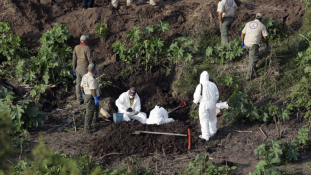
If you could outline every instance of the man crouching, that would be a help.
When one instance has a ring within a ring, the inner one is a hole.
[[[116,105],[118,108],[119,113],[123,113],[123,121],[130,121],[130,119],[135,119],[144,124],[146,123],[146,119],[147,119],[146,113],[142,112],[140,112],[141,108],[141,104],[140,99],[137,93],[136,92],[134,87],[132,87],[126,92],[122,93],[116,101]]]

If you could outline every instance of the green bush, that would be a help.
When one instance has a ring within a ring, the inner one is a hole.
[[[211,161],[209,161],[209,154],[207,153],[201,153],[196,156],[196,157],[192,159],[186,169],[183,173],[185,175],[225,175],[229,175],[232,173],[230,172],[236,169],[236,168],[237,167],[233,166],[231,168],[227,166],[217,166],[217,164]]]
[[[111,47],[116,54],[119,55],[119,61],[125,61],[129,63],[138,62],[146,67],[146,70],[152,68],[152,66],[158,65],[165,61],[169,61],[176,64],[177,62],[184,61],[192,61],[192,53],[198,52],[198,45],[191,40],[189,40],[185,37],[181,37],[177,38],[171,43],[161,40],[160,36],[163,32],[168,31],[170,26],[167,22],[160,22],[156,25],[147,26],[144,30],[140,30],[140,27],[133,27],[127,34],[126,39],[131,43],[129,48],[125,48],[125,43],[117,41]],[[145,36],[144,39],[140,37]]]
[[[109,32],[109,28],[108,30],[107,25],[106,23],[99,23],[97,27],[95,29],[96,36],[97,34],[98,36],[102,42],[103,39],[104,41]]]
[[[0,92],[0,111],[6,111],[10,113],[10,117],[13,122],[15,127],[16,127],[14,131],[13,129],[11,132],[16,137],[25,137],[29,134],[27,130],[29,128],[34,127],[38,127],[39,125],[43,125],[44,119],[44,117],[40,112],[39,108],[35,106],[31,103],[31,100],[24,100],[26,99],[19,100],[15,100],[14,93],[11,91],[7,89],[1,89]]]

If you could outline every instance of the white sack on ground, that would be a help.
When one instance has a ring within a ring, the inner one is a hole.
[[[151,110],[149,118],[146,120],[146,124],[155,124],[159,125],[171,122],[175,121],[174,120],[173,118],[168,118],[168,113],[166,109],[162,107],[158,106],[154,106],[156,107],[152,110]]]
[[[227,102],[221,102],[221,101],[218,103],[216,103],[216,107],[219,109],[228,109],[229,106],[228,106]]]

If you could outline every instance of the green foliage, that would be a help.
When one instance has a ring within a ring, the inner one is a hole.
[[[61,154],[57,152],[53,153],[52,149],[44,145],[43,140],[39,138],[40,142],[33,151],[33,156],[35,160],[21,160],[17,165],[13,167],[14,174],[45,174],[74,175],[91,174],[95,175],[96,174],[100,174],[102,170],[96,163],[92,162],[91,157],[89,158],[82,156],[70,157],[66,154]]]
[[[15,100],[14,93],[7,89],[1,89],[0,92],[0,111],[6,111],[10,113],[10,117],[13,122],[16,129],[12,132],[15,136],[19,137],[20,136],[25,137],[29,134],[28,133],[27,129],[31,127],[36,127],[40,125],[43,125],[44,117],[40,112],[38,107],[33,106],[33,105],[30,100]]]
[[[183,37],[178,38],[170,44],[166,41],[162,41],[159,35],[164,32],[169,30],[169,24],[166,22],[160,22],[156,25],[148,26],[143,30],[140,29],[140,27],[133,27],[127,34],[126,38],[132,45],[128,48],[125,47],[125,43],[123,42],[116,41],[111,47],[116,54],[119,55],[119,61],[125,61],[129,63],[137,62],[143,65],[145,65],[146,69],[150,68],[151,70],[152,66],[158,65],[162,62],[167,60],[173,63],[176,63],[180,61],[192,61],[192,54],[198,50],[198,46],[191,40],[187,40]],[[148,37],[141,38],[141,35]]]
[[[110,31],[109,30],[107,27],[107,24],[105,23],[99,23],[95,29],[96,36],[97,34],[101,41],[102,41],[106,39],[106,37]]]
[[[137,165],[138,161],[133,159],[129,157],[130,158],[127,158],[122,161],[122,165],[116,168],[112,169],[105,169],[102,173],[102,174],[107,175],[126,175],[130,174],[141,175],[146,175],[153,174],[146,168],[139,168]]]
[[[274,42],[279,43],[280,41],[288,36],[288,33],[279,22],[274,20],[269,17],[263,19],[263,23],[266,27],[268,31],[269,35],[269,40],[270,42]],[[262,42],[264,42],[263,40],[262,38]]]
[[[301,2],[304,2],[308,8],[309,3],[310,5],[310,0],[301,0]]]
[[[263,159],[256,166],[255,171],[251,174],[255,175],[270,174],[272,173],[277,174],[288,174],[286,170],[279,170],[273,166],[275,165],[279,165],[287,163],[293,161],[297,161],[300,155],[298,151],[300,151],[301,147],[305,147],[308,143],[306,143],[310,140],[309,137],[309,130],[307,126],[304,126],[299,130],[299,134],[298,139],[299,143],[296,142],[296,138],[291,142],[286,142],[279,140],[272,140],[270,141],[266,144],[264,143],[255,149],[254,152],[257,155],[262,155],[261,159]]]
[[[249,121],[251,122],[257,120],[265,122],[267,122],[269,118],[269,114],[271,116],[275,116],[279,119],[279,123],[284,122],[290,119],[289,114],[290,116],[290,113],[288,109],[279,109],[277,106],[271,105],[271,102],[266,106],[259,108],[252,104],[249,104],[248,102],[250,98],[245,92],[237,92],[235,91],[230,98],[229,97],[228,103],[231,108],[227,109],[224,110],[224,117],[235,122],[242,122]]]
[[[209,61],[213,63],[216,62],[225,63],[223,62],[233,61],[239,58],[240,58],[243,53],[244,48],[240,46],[241,41],[239,40],[241,39],[237,38],[224,46],[220,44],[215,45],[214,47],[210,46],[209,46],[206,48],[201,48],[201,52],[204,56],[208,57]]]
[[[236,168],[237,167],[233,166],[231,168],[227,166],[221,166],[217,167],[217,165],[213,162],[209,161],[209,154],[204,152],[199,154],[194,158],[192,159],[186,169],[183,173],[184,174],[206,175],[228,175],[232,173],[230,172],[236,169]]]
[[[26,55],[24,54],[29,54],[27,49],[25,43],[20,36],[16,35],[13,34],[12,26],[11,25],[4,22],[0,22],[0,54],[7,58],[8,61],[7,62],[3,62],[3,65],[7,64],[13,66],[13,59],[23,58],[22,57]]]
[[[229,75],[228,74],[225,78],[225,82],[227,86],[231,86],[233,83],[233,78]]]
[[[47,87],[41,84],[42,85],[34,85],[33,90],[30,91],[30,95],[35,98],[36,101],[39,101],[41,94],[42,94],[46,91]]]
[[[0,114],[0,175],[1,173],[5,174],[3,171],[2,173],[3,169],[5,172],[7,169],[7,167],[5,163],[6,160],[15,153],[17,152],[13,150],[12,143],[12,137],[9,135],[12,130],[14,130],[14,128],[11,118],[10,120],[10,115],[8,111],[4,110],[0,110],[1,111]]]
[[[306,145],[308,140],[309,140],[309,130],[308,126],[304,126],[299,130],[298,134],[299,132],[298,140],[300,145],[301,144]]]

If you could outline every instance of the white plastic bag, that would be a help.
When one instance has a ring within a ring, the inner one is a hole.
[[[175,121],[174,120],[173,118],[168,118],[168,113],[166,109],[162,107],[158,106],[154,106],[156,107],[152,110],[151,109],[150,115],[146,122],[146,124],[155,124],[159,125],[171,122]]]

